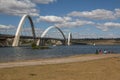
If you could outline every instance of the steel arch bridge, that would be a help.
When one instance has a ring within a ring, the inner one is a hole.
[[[36,38],[34,26],[32,19],[29,15],[24,15],[21,19],[18,26],[15,36],[12,46],[15,47],[13,46],[18,46],[19,41],[20,37],[20,33],[21,31],[26,18],[28,18],[31,25],[33,37],[34,40]]]
[[[36,37],[34,24],[31,17],[28,15],[24,15],[21,19],[20,21],[17,29],[15,35],[12,45],[13,47],[18,46],[18,45],[20,38],[20,34],[24,23],[27,17],[29,21],[31,26],[33,38],[35,41]],[[51,26],[49,27],[44,31],[40,37],[41,38],[37,41],[36,45],[39,46],[40,44],[40,39],[44,38],[44,37],[49,30],[53,28],[57,29],[62,35],[64,39],[64,40],[66,44],[66,38],[62,30],[56,26]],[[68,36],[69,40],[68,39],[69,42],[67,42],[69,46],[70,42],[70,36],[69,38]]]
[[[62,35],[64,39],[65,42],[64,43],[66,42],[66,39],[64,34],[61,29],[55,26],[51,26],[47,28],[42,34],[40,38],[37,42],[37,46],[39,46],[41,42],[41,45],[43,43],[42,39],[44,38],[48,31],[52,29],[53,28],[57,29]]]

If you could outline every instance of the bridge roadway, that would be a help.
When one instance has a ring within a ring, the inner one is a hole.
[[[16,36],[12,35],[4,34],[0,34],[0,40],[4,40],[8,38],[14,38]],[[48,40],[57,40],[64,41],[64,39],[56,38],[52,38],[46,37],[41,39]],[[25,39],[33,39],[33,37],[31,36],[20,36],[20,38]],[[35,39],[40,39],[40,37],[36,37]]]

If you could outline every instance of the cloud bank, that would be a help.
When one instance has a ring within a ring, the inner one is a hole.
[[[38,16],[40,17],[36,20],[39,22],[43,21],[45,22],[54,23],[53,25],[60,27],[66,27],[70,28],[79,27],[86,26],[84,25],[92,26],[103,31],[108,31],[109,29],[116,28],[120,28],[120,23],[118,22],[113,22],[116,20],[120,19],[120,9],[116,8],[118,9],[114,9],[113,11],[102,9],[98,9],[90,11],[81,11],[83,12],[78,11],[74,11],[69,13],[62,17],[60,16],[48,15],[50,16]]]
[[[32,2],[40,4],[48,4],[53,2],[57,0],[31,0]]]
[[[0,29],[8,29],[15,28],[15,26],[11,25],[4,25],[0,24]]]
[[[69,13],[65,14],[61,16],[54,15],[50,14],[45,16],[40,15],[40,10],[37,9],[39,3],[40,4],[49,4],[54,2],[57,0],[0,0],[0,14],[5,14],[9,15],[22,16],[25,14],[27,14],[31,16],[37,16],[38,18],[37,17],[37,22],[42,22],[51,23],[55,26],[62,27],[70,28],[79,27],[83,27],[87,25],[87,26],[91,26],[101,30],[104,31],[104,32],[109,30],[110,29],[116,28],[120,28],[120,22],[119,24],[120,16],[120,8],[115,8],[114,10],[98,9],[93,10],[89,11],[73,11]],[[5,26],[7,25],[0,25],[1,30],[3,28],[7,28],[5,29],[10,28],[14,26],[9,25]]]
[[[107,31],[111,28],[120,28],[120,23],[110,22],[105,22],[107,23],[99,24],[101,23],[96,24],[97,28],[102,30],[103,31]]]
[[[47,4],[51,2],[54,2],[56,0],[0,0],[0,13],[11,15],[22,16],[25,14],[27,14],[33,16],[39,16],[40,15],[39,12],[40,12],[37,8],[37,4]]]
[[[78,20],[69,22],[65,22],[59,23],[54,25],[60,27],[66,27],[70,28],[75,27],[80,27],[86,25],[94,25],[94,22],[90,21],[81,20]]]
[[[60,23],[64,22],[71,21],[71,18],[69,17],[62,17],[56,16],[50,15],[52,16],[40,16],[37,20],[37,22],[42,21],[54,23]]]
[[[102,20],[111,20],[116,19],[120,17],[120,9],[114,9],[114,11],[107,10],[103,9],[95,9],[97,10],[88,11],[84,11],[82,12],[78,11],[74,11],[68,14],[68,16],[77,17],[82,17],[91,19]]]

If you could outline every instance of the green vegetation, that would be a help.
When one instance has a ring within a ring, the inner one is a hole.
[[[31,44],[32,49],[51,49],[47,46],[37,46],[33,41],[32,46]]]

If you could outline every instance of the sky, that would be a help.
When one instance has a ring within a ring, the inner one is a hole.
[[[35,29],[39,31],[38,32],[42,32],[47,28],[50,26],[56,26],[60,28],[64,33],[67,36],[68,33],[71,32],[73,38],[120,38],[120,0],[0,0],[0,30],[5,29],[7,29],[12,30],[18,26],[19,22],[23,15],[27,14],[31,16],[35,26]],[[50,31],[53,35],[59,32],[56,31]],[[41,34],[42,33],[38,34],[41,35]]]

